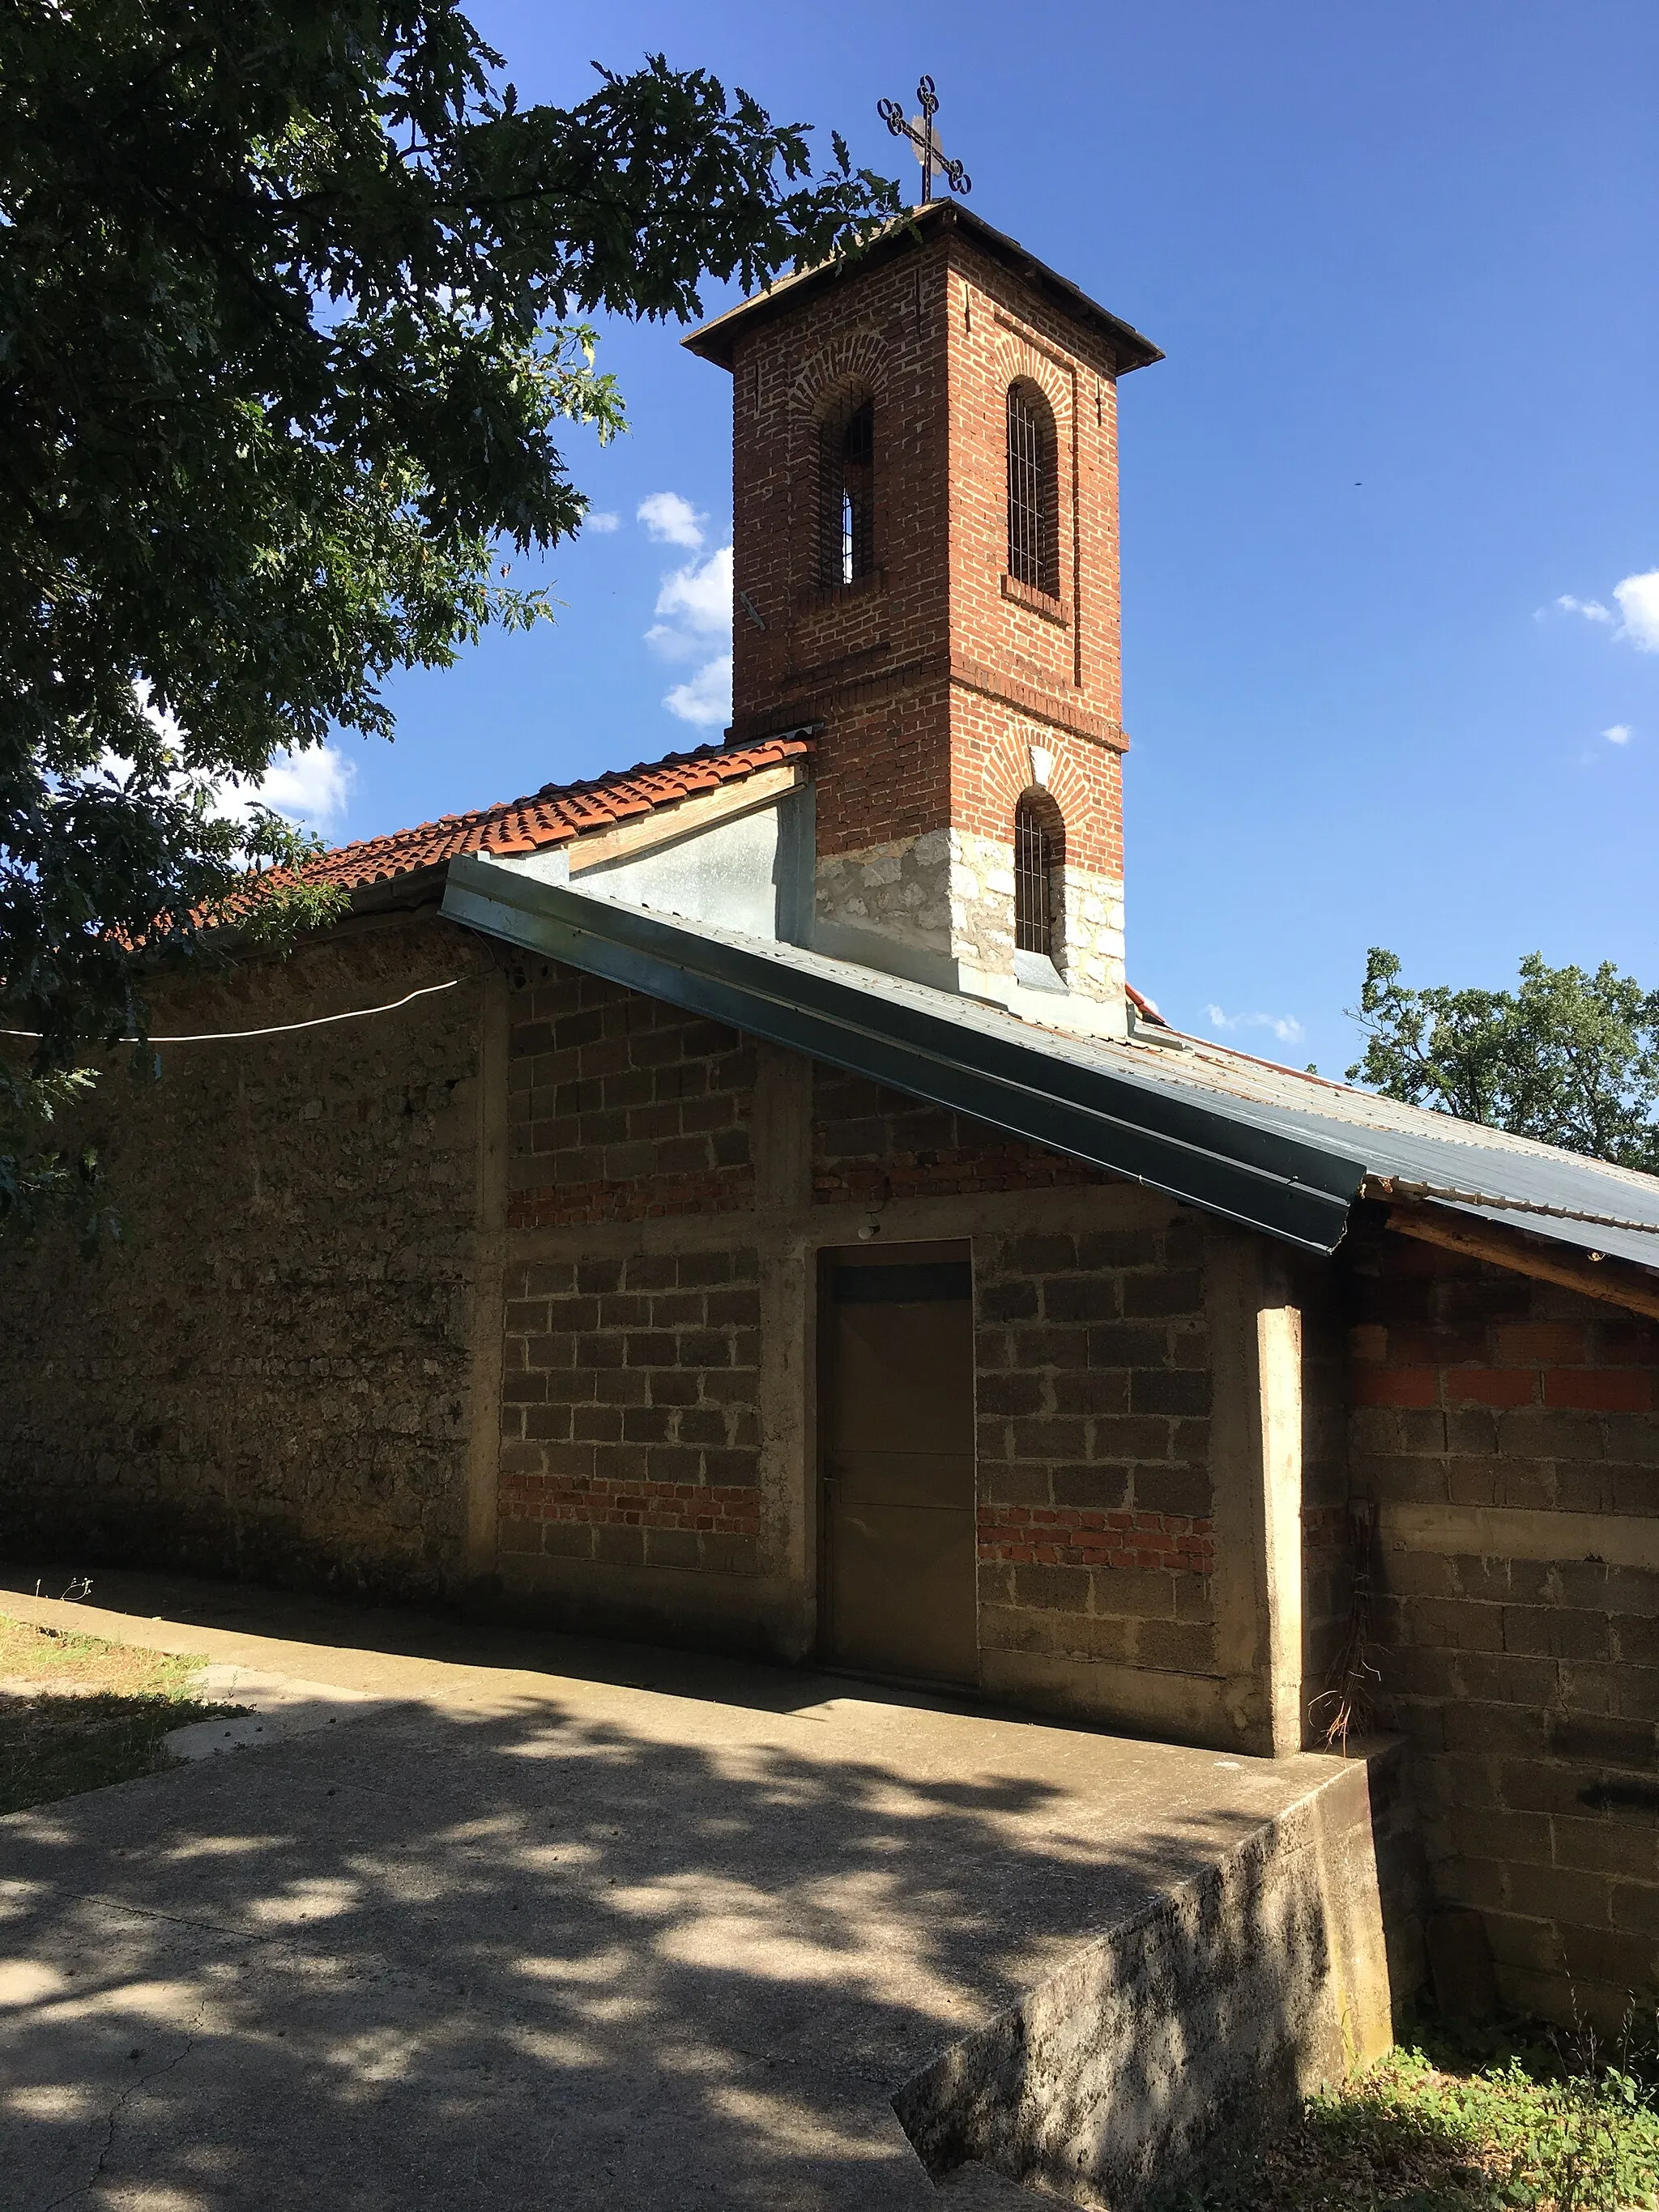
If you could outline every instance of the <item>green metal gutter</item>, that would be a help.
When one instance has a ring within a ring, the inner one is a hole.
[[[449,862],[442,911],[447,918],[502,940],[957,1111],[1307,1249],[1327,1255],[1341,1241],[1366,1163],[1246,1121],[1181,1091],[1049,1054],[1039,1042],[997,1035],[790,959],[790,946],[763,953],[468,855]]]

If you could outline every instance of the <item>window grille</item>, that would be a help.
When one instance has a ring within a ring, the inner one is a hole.
[[[1056,443],[1052,415],[1042,395],[1033,386],[1018,381],[1007,393],[1008,574],[1018,581],[1055,597],[1058,593],[1057,485]]]
[[[832,410],[822,424],[820,434],[821,507],[820,514],[820,580],[829,586],[846,586],[873,572],[873,410],[871,402],[848,399]]]
[[[1056,904],[1054,878],[1060,857],[1058,840],[1036,800],[1024,797],[1018,805],[1015,820],[1015,949],[1053,957],[1055,950]]]

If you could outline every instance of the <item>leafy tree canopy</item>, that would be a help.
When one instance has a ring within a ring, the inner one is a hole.
[[[543,548],[579,527],[586,506],[554,442],[561,418],[615,431],[622,405],[576,315],[695,316],[706,274],[761,284],[788,263],[844,249],[896,208],[895,188],[852,167],[838,139],[825,175],[813,178],[803,128],[776,125],[748,95],[656,58],[571,108],[520,106],[496,56],[448,0],[305,0],[270,10],[228,0],[15,0],[0,20],[0,918],[8,1004],[29,1009],[55,1049],[131,1021],[113,948],[173,938],[242,861],[276,854],[281,836],[268,820],[228,828],[198,801],[204,781],[259,775],[277,748],[319,743],[332,726],[387,733],[382,679],[398,666],[444,665],[486,623],[533,622],[544,603],[493,574],[497,544]]]
[[[748,94],[655,57],[570,107],[520,105],[502,64],[450,0],[298,0],[271,9],[228,0],[12,0],[0,14],[0,1024],[41,1032],[37,1072],[68,1067],[80,1042],[143,1032],[145,963],[193,950],[201,921],[246,908],[247,867],[296,859],[304,842],[260,808],[228,817],[216,795],[229,779],[258,780],[277,749],[319,744],[331,726],[387,734],[384,679],[398,667],[447,665],[486,624],[529,625],[548,609],[497,571],[501,550],[544,548],[579,528],[586,506],[556,443],[561,421],[614,433],[624,418],[612,380],[595,368],[590,313],[693,318],[706,276],[759,286],[787,265],[849,250],[898,210],[896,187],[852,165],[839,137],[815,172],[804,126],[776,124]],[[276,934],[319,915],[291,889],[264,902]]]
[[[1609,962],[1590,973],[1576,966],[1551,968],[1537,952],[1522,958],[1515,992],[1407,987],[1401,981],[1401,962],[1388,950],[1371,948],[1358,1007],[1349,1012],[1369,1034],[1364,1057],[1346,1074],[1391,1097],[1428,1107],[1629,1167],[1659,1173],[1659,991],[1647,992]]]

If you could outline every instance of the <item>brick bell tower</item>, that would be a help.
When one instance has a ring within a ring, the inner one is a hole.
[[[1119,376],[1163,357],[1157,348],[1000,233],[954,203],[933,201],[893,227],[854,263],[794,276],[697,331],[684,343],[732,374],[734,414],[734,740],[816,726],[814,942],[822,951],[1008,1006],[1054,1025],[1109,1036],[1124,1030],[1121,675],[1115,398]]]

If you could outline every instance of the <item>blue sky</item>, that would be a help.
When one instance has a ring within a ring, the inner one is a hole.
[[[1659,10],[1650,0],[1128,1],[1118,5],[917,8],[617,4],[592,12],[491,0],[473,11],[526,99],[580,99],[593,58],[623,69],[652,49],[744,86],[779,115],[842,129],[859,158],[914,181],[915,166],[874,115],[879,94],[912,101],[919,70],[937,77],[945,141],[973,173],[972,205],[1159,343],[1168,360],[1126,380],[1121,392],[1129,973],[1180,1024],[1333,1073],[1355,1055],[1352,1005],[1371,943],[1398,950],[1412,981],[1502,983],[1534,946],[1554,962],[1607,958],[1659,984]],[[532,638],[489,638],[452,672],[399,679],[395,746],[343,739],[344,798],[325,826],[336,842],[484,803],[719,734],[675,715],[719,689],[720,552],[729,541],[729,381],[681,350],[674,328],[615,326],[600,349],[625,391],[634,428],[605,453],[571,439],[578,480],[616,525],[560,550],[548,565],[560,621]]]

